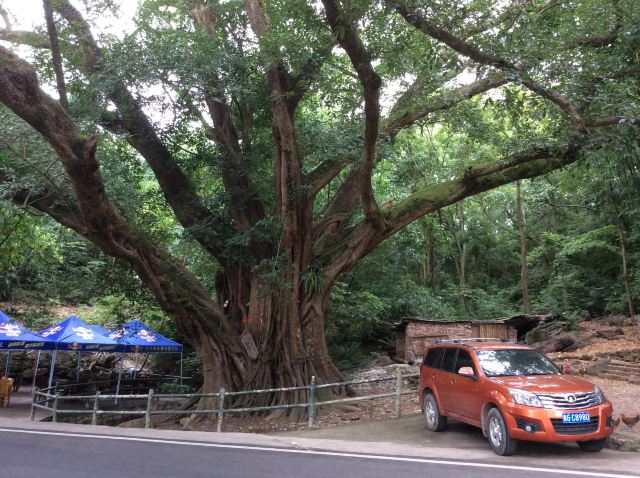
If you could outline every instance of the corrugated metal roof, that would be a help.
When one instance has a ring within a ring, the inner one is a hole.
[[[393,330],[402,330],[409,322],[417,322],[439,324],[453,324],[457,323],[480,324],[486,323],[515,325],[516,323],[531,322],[537,322],[545,320],[552,317],[552,315],[519,314],[514,316],[497,318],[498,319],[486,320],[456,320],[432,319],[417,317],[404,317],[393,325]]]

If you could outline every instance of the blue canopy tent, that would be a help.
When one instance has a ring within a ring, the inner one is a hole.
[[[12,350],[53,350],[56,344],[51,340],[40,336],[30,331],[20,324],[11,319],[11,318],[0,310],[0,350],[7,351],[5,367],[5,374],[8,375],[10,363],[10,355]]]
[[[180,353],[180,384],[182,384],[183,368],[183,346],[176,342],[163,336],[140,321],[135,319],[126,323],[120,328],[109,332],[106,337],[115,341],[119,346],[125,349],[121,352],[138,353]],[[122,371],[122,364],[118,376],[118,381],[116,389],[116,395],[118,394]]]
[[[0,323],[12,321],[12,319],[4,313],[5,312],[0,311]]]
[[[104,351],[115,352],[123,350],[117,343],[101,334],[92,326],[85,323],[76,316],[71,316],[60,323],[38,333],[56,343],[53,351],[48,386],[50,388],[52,384],[58,350],[78,352],[100,352]]]
[[[106,336],[108,332],[102,326],[93,324],[87,324],[87,327],[91,328],[94,331],[99,335],[104,336]],[[81,355],[82,351],[79,350],[77,355],[76,376],[76,382],[80,381],[79,380],[80,371],[81,365]]]

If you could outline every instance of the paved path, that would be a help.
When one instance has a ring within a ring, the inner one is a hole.
[[[66,461],[83,460],[79,455],[96,458],[100,455],[105,471],[108,464],[118,461],[128,445],[136,444],[130,463],[140,473],[132,475],[120,468],[121,475],[91,474],[91,476],[140,476],[143,471],[157,469],[149,461],[163,455],[184,467],[185,472],[168,476],[201,476],[204,471],[218,471],[217,459],[229,464],[229,468],[220,468],[223,474],[210,474],[205,476],[289,476],[275,465],[282,459],[299,473],[304,468],[305,478],[317,476],[346,476],[410,476],[423,476],[425,470],[440,470],[438,476],[449,476],[453,466],[456,474],[472,472],[471,476],[487,476],[485,470],[497,477],[504,470],[511,470],[506,476],[529,476],[530,468],[564,470],[582,476],[632,476],[640,478],[639,454],[606,450],[596,454],[582,453],[575,444],[553,445],[531,443],[523,445],[515,457],[500,457],[491,452],[480,430],[454,421],[444,433],[430,433],[424,428],[421,416],[404,417],[400,419],[347,425],[331,429],[313,430],[274,435],[194,432],[167,430],[151,430],[29,421],[28,393],[24,391],[25,400],[15,400],[10,409],[0,408],[0,458],[5,466],[7,457],[20,456],[11,460],[13,472],[6,476],[21,476],[38,477],[39,469],[57,454]],[[185,456],[191,460],[201,460],[202,469],[181,460],[169,445],[186,447]],[[246,473],[233,475],[234,463],[241,469],[246,464]],[[243,462],[247,455],[263,457],[257,462]],[[373,463],[386,473],[377,475],[368,466]],[[299,464],[305,460],[313,465],[313,472]],[[68,477],[83,476],[65,468]],[[537,469],[537,477],[552,475]],[[357,466],[357,473],[349,471],[351,466]],[[323,470],[322,474],[314,475],[316,469]],[[454,467],[451,462],[462,463]]]
[[[11,395],[9,407],[0,407],[0,419],[13,419],[22,420],[29,419],[30,414],[31,396],[31,391],[24,387],[21,390]]]
[[[40,430],[34,431],[0,428],[0,449],[2,453],[2,472],[14,478],[34,478],[60,476],[67,478],[102,477],[129,477],[152,476],[156,478],[189,476],[193,478],[204,477],[246,478],[261,477],[296,478],[302,476],[306,478],[365,476],[369,478],[431,476],[441,478],[458,478],[461,473],[480,478],[507,478],[517,474],[519,478],[577,477],[626,478],[634,475],[604,471],[560,469],[550,467],[540,468],[512,461],[500,464],[462,458],[443,460],[372,453],[380,450],[374,447],[368,454],[312,450],[295,447],[273,447],[194,440],[195,434],[182,431],[182,440],[111,434],[80,434],[62,430],[54,431]]]

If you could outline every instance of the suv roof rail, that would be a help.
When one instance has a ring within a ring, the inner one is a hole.
[[[450,343],[454,343],[477,342],[511,342],[507,339],[495,338],[483,338],[475,337],[477,338],[472,338],[450,339],[444,339],[446,340],[439,339],[434,342],[435,344]]]

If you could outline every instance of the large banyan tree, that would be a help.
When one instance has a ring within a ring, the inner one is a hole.
[[[89,240],[107,254],[129,265],[202,358],[205,390],[285,387],[306,384],[312,375],[327,383],[341,378],[330,356],[324,336],[324,316],[336,280],[386,239],[419,218],[469,197],[517,180],[542,175],[595,154],[605,154],[612,143],[637,147],[640,6],[636,0],[327,0],[144,0],[126,34],[101,31],[114,1],[44,0],[41,25],[29,31],[15,27],[9,1],[0,11],[5,26],[0,32],[0,192],[5,200],[45,214]],[[474,130],[475,135],[459,153],[457,175],[435,173],[404,197],[386,197],[380,182],[411,150],[396,145],[410,143],[424,126],[443,128],[455,123],[459,134]],[[217,266],[214,291],[162,242],[135,197],[155,193],[178,225]],[[131,170],[140,171],[148,186],[133,185]],[[301,398],[284,394],[269,398],[275,402]]]

